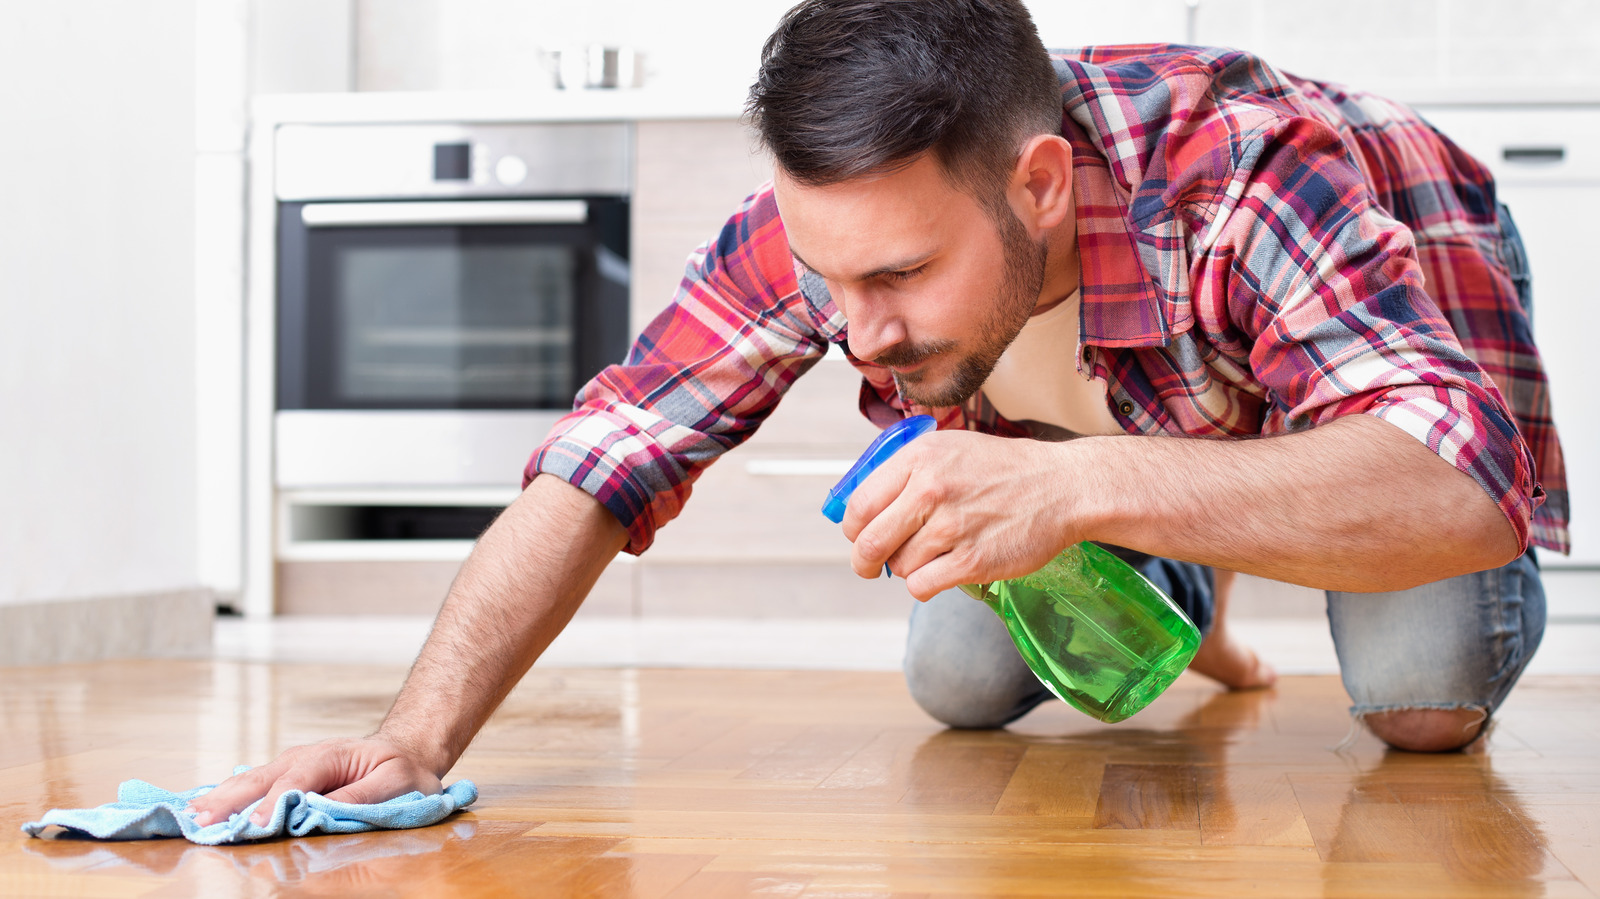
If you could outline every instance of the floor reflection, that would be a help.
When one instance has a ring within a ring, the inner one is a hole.
[[[1162,881],[1174,877],[1182,853],[1224,847],[1263,847],[1318,868],[1323,891],[1344,893],[1354,878],[1371,879],[1378,864],[1388,868],[1379,878],[1402,890],[1445,881],[1468,891],[1490,883],[1496,896],[1544,896],[1547,881],[1572,877],[1550,853],[1545,836],[1509,786],[1493,771],[1492,752],[1434,755],[1392,751],[1364,732],[1342,749],[1325,724],[1320,732],[1296,724],[1294,708],[1275,713],[1273,691],[1215,694],[1188,711],[1155,718],[1146,726],[1093,727],[1055,734],[1035,725],[1028,734],[942,730],[918,744],[911,762],[909,803],[945,811],[1013,816],[1019,823],[1052,817],[1057,828],[1042,838],[1109,851],[1132,837],[1144,845],[1171,850],[1136,853],[1119,862],[1122,876]],[[998,889],[1028,865],[1021,860],[967,872]],[[942,791],[937,802],[928,793],[936,783]]]
[[[198,875],[203,868],[233,868],[241,877],[278,885],[294,885],[298,894],[342,896],[396,888],[437,874],[436,860],[423,858],[474,838],[478,824],[470,820],[454,820],[425,828],[344,835],[326,835],[229,846],[198,846],[183,840],[149,840],[105,842],[62,834],[46,839],[23,841],[23,851],[44,859],[61,873],[119,876],[140,875],[171,876],[175,874]]]
[[[1364,768],[1345,785],[1323,785],[1308,777],[1302,791],[1314,807],[1320,787],[1342,789],[1343,794],[1331,832],[1317,842],[1326,862],[1398,862],[1439,864],[1450,879],[1464,884],[1494,882],[1499,896],[1540,896],[1545,894],[1545,878],[1568,876],[1548,853],[1545,836],[1511,789],[1494,773],[1490,754],[1454,756],[1442,767],[1443,757],[1390,751],[1375,765]]]
[[[1235,693],[1213,692],[1187,711],[1149,717],[1145,726],[1126,724],[1110,726],[1073,718],[1069,727],[1084,728],[1053,734],[1036,726],[1030,733],[946,730],[935,733],[918,746],[911,762],[913,784],[964,784],[970,796],[974,778],[987,776],[974,769],[974,752],[987,756],[991,775],[1009,787],[1021,776],[1029,789],[1047,798],[1054,792],[1058,813],[1093,815],[1095,828],[1199,827],[1199,809],[1202,793],[1208,799],[1208,813],[1222,822],[1235,817],[1227,778],[1215,776],[1227,766],[1231,749],[1246,735],[1261,729],[1276,695],[1270,690]],[[994,813],[1007,812],[1003,802]]]

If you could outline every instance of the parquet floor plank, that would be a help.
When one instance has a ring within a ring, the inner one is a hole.
[[[1098,829],[1161,830],[1199,830],[1199,802],[1195,767],[1187,765],[1151,765],[1109,764],[1104,767],[1093,826]]]
[[[1105,763],[1103,752],[1068,746],[1042,744],[1029,746],[1013,773],[994,811],[998,816],[1059,818],[1066,817],[1093,818],[1097,806]]]
[[[1311,848],[1315,845],[1286,773],[1268,768],[1252,766],[1209,766],[1198,769],[1197,782],[1202,843],[1208,847],[1283,846]]]

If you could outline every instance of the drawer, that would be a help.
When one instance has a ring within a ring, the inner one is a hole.
[[[1425,107],[1418,110],[1432,124],[1489,168],[1499,183],[1509,186],[1519,185],[1600,184],[1600,108],[1509,108]]]

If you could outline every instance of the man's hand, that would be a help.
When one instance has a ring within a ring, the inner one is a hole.
[[[444,789],[439,777],[411,758],[399,747],[378,735],[362,739],[339,739],[288,749],[271,763],[225,780],[209,793],[194,800],[189,807],[197,813],[196,822],[201,827],[227,819],[261,797],[265,799],[250,818],[259,826],[268,822],[280,796],[291,789],[320,793],[332,800],[356,804],[377,803],[414,791],[433,796]]]
[[[980,583],[1026,574],[1043,566],[1064,547],[1081,539],[1075,532],[1073,473],[1067,470],[1060,444],[1002,438],[962,431],[932,432],[904,447],[854,492],[842,523],[845,535],[853,542],[852,567],[861,577],[875,577],[887,562],[892,573],[905,579],[908,590],[921,601],[961,583]]]

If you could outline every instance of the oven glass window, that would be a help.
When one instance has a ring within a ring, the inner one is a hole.
[[[576,390],[606,366],[623,360],[629,343],[628,209],[625,199],[591,198],[584,222],[430,221],[427,209],[403,209],[417,220],[376,217],[383,204],[358,204],[348,223],[331,217],[338,204],[319,206],[323,217],[308,225],[305,216],[314,204],[281,204],[279,216],[276,404],[280,410],[570,410]],[[451,214],[480,214],[463,202]]]
[[[333,376],[339,395],[356,404],[402,401],[447,405],[507,402],[519,405],[558,406],[570,402],[574,346],[575,249],[561,244],[501,244],[479,245],[375,245],[342,247],[335,264],[336,345]]]

